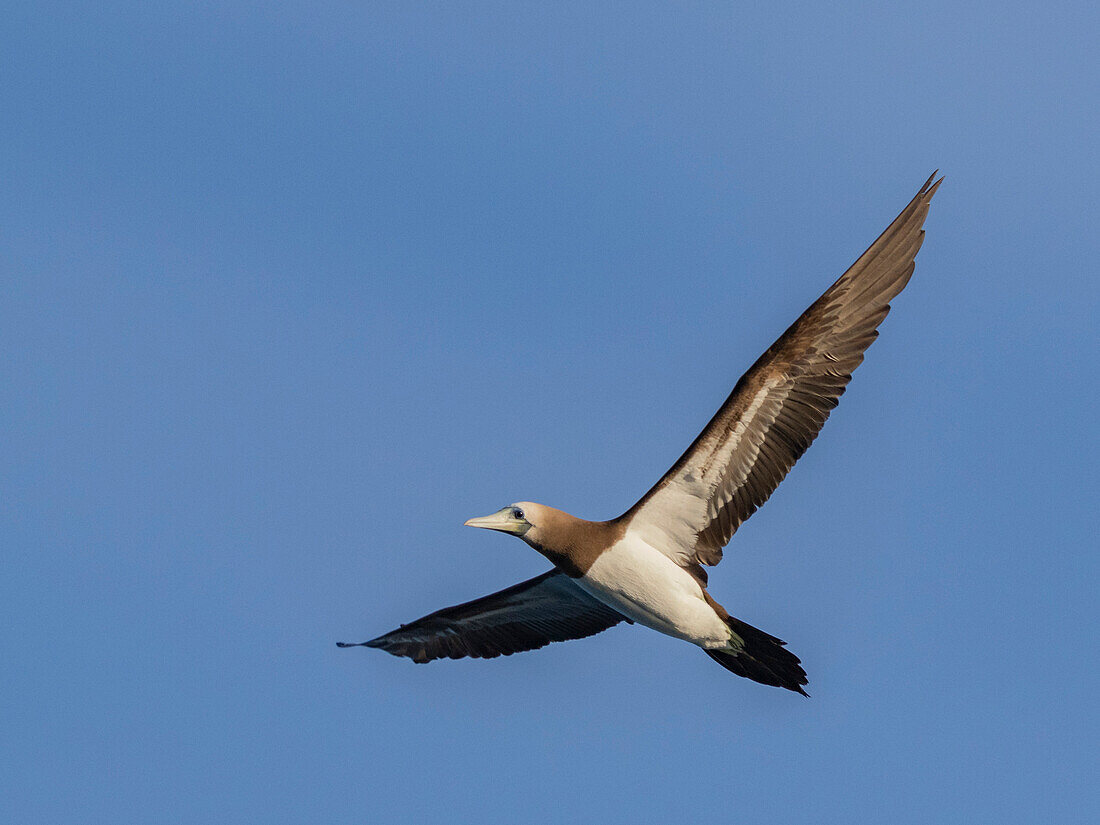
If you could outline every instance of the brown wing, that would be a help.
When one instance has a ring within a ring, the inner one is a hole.
[[[466,603],[437,611],[377,638],[363,643],[336,643],[341,647],[363,646],[380,648],[396,656],[404,656],[421,663],[444,657],[455,659],[466,657],[489,658],[542,647],[551,642],[577,639],[596,634],[628,619],[583,591],[564,574],[553,570],[501,591]]]
[[[721,560],[722,550],[739,526],[763,504],[818,434],[889,311],[889,303],[908,283],[924,234],[922,227],[932,198],[943,179],[933,183],[934,173],[900,215],[857,261],[759,358],[739,381],[721,408],[675,465],[639,502],[620,518],[684,566],[697,563],[715,565]]]

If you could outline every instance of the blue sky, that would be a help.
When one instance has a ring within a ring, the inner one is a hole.
[[[1098,817],[1095,696],[1098,296],[1097,12],[1092,4],[384,4],[314,3],[10,3],[0,27],[0,539],[0,655],[0,819],[12,822],[871,822],[1084,822]],[[620,514],[671,464],[762,350],[874,239],[936,167],[945,173],[915,274],[821,437],[712,572],[712,592],[735,614],[787,640],[809,672],[811,700],[735,678],[689,646],[636,627],[505,659],[416,665],[372,651],[334,647],[542,572],[547,563],[520,542],[460,526],[513,500],[536,499],[593,519]]]

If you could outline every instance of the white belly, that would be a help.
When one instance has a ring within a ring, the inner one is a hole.
[[[721,648],[726,646],[730,638],[730,632],[726,624],[705,601],[702,588],[690,574],[658,550],[629,534],[599,556],[585,575],[574,581],[584,590],[636,622],[671,636],[686,640],[705,648]]]

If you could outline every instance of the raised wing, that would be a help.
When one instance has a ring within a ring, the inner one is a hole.
[[[933,195],[940,185],[933,174],[906,208],[860,258],[755,362],[696,440],[659,482],[620,519],[654,546],[662,549],[682,566],[719,563],[723,549],[739,526],[763,504],[818,434],[889,311],[889,303],[908,283],[924,234],[922,227]]]
[[[583,638],[600,632],[629,619],[584,592],[563,573],[553,570],[501,591],[466,603],[437,611],[377,638],[363,643],[336,643],[341,647],[363,646],[380,648],[396,656],[405,656],[419,663],[446,657],[456,659],[465,657],[490,658],[543,647],[551,642]]]

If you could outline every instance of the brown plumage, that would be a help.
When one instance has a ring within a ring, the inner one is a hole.
[[[782,334],[740,379],[720,409],[672,468],[620,520],[640,526],[647,520],[657,521],[654,530],[671,532],[682,562],[716,565],[737,528],[763,504],[816,437],[877,334],[877,328],[890,310],[889,302],[906,286],[914,270],[916,254],[923,241],[923,224],[933,195],[941,183],[932,176],[897,218],[858,260]],[[684,497],[693,500],[683,507]]]

